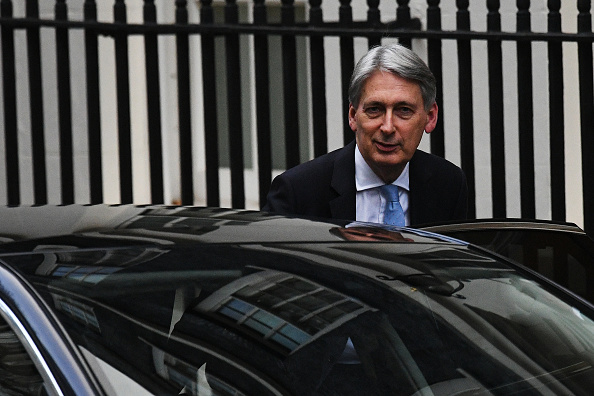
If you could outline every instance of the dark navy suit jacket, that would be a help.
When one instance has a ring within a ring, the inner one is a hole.
[[[263,211],[275,213],[352,220],[356,220],[356,210],[355,163],[354,158],[355,140],[344,147],[297,166],[276,177],[273,181]],[[466,219],[467,213],[467,187],[466,178],[462,170],[443,158],[417,150],[410,161],[409,174],[409,210],[411,226],[445,221]]]

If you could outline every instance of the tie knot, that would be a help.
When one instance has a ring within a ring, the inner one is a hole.
[[[388,184],[386,185],[380,186],[380,191],[383,197],[389,202],[399,202],[399,190],[397,186],[392,184]]]

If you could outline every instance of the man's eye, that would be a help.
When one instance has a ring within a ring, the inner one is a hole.
[[[411,108],[407,107],[401,107],[397,109],[397,111],[400,115],[404,116],[408,116],[412,115],[414,111]]]
[[[380,113],[381,111],[382,110],[378,107],[369,107],[364,111],[369,115],[376,115]]]

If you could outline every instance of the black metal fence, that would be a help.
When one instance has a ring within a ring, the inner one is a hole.
[[[506,189],[504,62],[501,47],[509,42],[516,46],[521,218],[536,218],[533,83],[533,44],[545,42],[548,53],[548,81],[549,111],[539,109],[538,117],[548,117],[550,130],[550,202],[552,219],[564,221],[567,217],[564,94],[563,70],[567,54],[566,43],[575,43],[579,62],[579,88],[584,227],[589,233],[594,229],[594,157],[593,42],[591,1],[577,0],[577,32],[562,32],[561,1],[548,0],[548,31],[534,32],[531,26],[531,1],[516,1],[515,31],[503,31],[499,0],[486,0],[486,31],[471,30],[469,1],[455,1],[456,30],[442,30],[443,15],[439,0],[423,1],[423,16],[413,19],[409,0],[395,2],[395,21],[382,21],[379,0],[368,0],[366,14],[355,18],[350,0],[340,0],[337,20],[324,20],[322,0],[281,1],[279,23],[269,22],[269,2],[257,0],[249,4],[250,22],[240,22],[237,1],[199,1],[199,22],[190,22],[189,9],[195,5],[184,0],[169,1],[175,9],[175,22],[159,22],[154,0],[143,0],[143,23],[127,23],[127,5],[124,0],[114,0],[111,21],[98,21],[96,1],[84,0],[82,16],[69,18],[68,6],[76,2],[55,0],[53,18],[40,18],[38,0],[25,0],[25,15],[15,15],[12,0],[0,0],[3,120],[7,203],[14,206],[22,202],[19,149],[18,89],[15,35],[24,34],[26,40],[34,204],[47,203],[48,177],[46,161],[43,90],[46,82],[41,59],[43,35],[54,34],[59,128],[61,203],[75,202],[73,154],[73,129],[71,58],[72,51],[84,51],[84,60],[88,143],[90,203],[102,203],[104,186],[101,117],[99,37],[113,39],[116,85],[120,196],[122,203],[133,202],[133,181],[130,106],[129,39],[135,35],[143,38],[146,63],[146,87],[151,203],[164,202],[162,107],[160,80],[160,36],[175,37],[181,204],[195,203],[193,166],[197,154],[193,151],[192,108],[201,107],[204,119],[205,203],[214,207],[220,204],[219,122],[221,109],[215,101],[222,88],[217,82],[216,46],[224,39],[231,203],[234,208],[245,207],[244,153],[242,101],[247,93],[241,91],[241,37],[252,38],[259,202],[264,201],[273,172],[271,139],[275,136],[270,123],[270,79],[273,74],[282,72],[286,169],[301,162],[300,125],[311,125],[312,157],[328,152],[327,81],[326,59],[325,42],[329,37],[339,39],[342,97],[341,109],[347,109],[346,86],[355,61],[354,40],[366,39],[370,47],[392,37],[409,46],[419,42],[426,43],[428,64],[438,79],[438,105],[442,108],[444,79],[457,78],[459,90],[460,162],[469,180],[471,217],[476,215],[475,145],[473,89],[473,43],[487,45],[488,116],[493,217],[507,217],[509,204]],[[299,93],[297,40],[306,38],[308,58],[310,121],[298,117]],[[202,103],[192,102],[191,81],[197,74],[190,59],[194,49],[190,39],[200,36]],[[442,110],[438,127],[431,135],[430,151],[445,157],[444,121],[450,115]],[[458,68],[456,77],[443,69],[443,45],[445,41],[456,43]],[[282,70],[271,70],[269,37],[281,37]],[[75,30],[84,34],[84,48],[73,48],[69,39]],[[306,6],[307,17],[302,21],[296,17],[296,5]],[[224,22],[215,21],[215,6],[223,7]],[[354,135],[344,122],[343,141],[350,141]]]

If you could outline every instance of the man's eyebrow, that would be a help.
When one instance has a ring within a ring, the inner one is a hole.
[[[365,107],[376,106],[386,107],[388,105],[384,101],[373,100],[368,102],[363,102],[363,106]],[[400,107],[404,106],[413,108],[415,107],[415,103],[409,101],[403,100],[397,102],[389,106],[396,107]]]
[[[385,106],[385,103],[381,101],[373,100],[374,101],[364,102],[363,101],[363,105],[366,107],[371,106],[379,106],[377,105]]]
[[[413,102],[407,101],[400,101],[394,104],[395,107],[405,106],[410,107],[414,107],[417,105]]]

